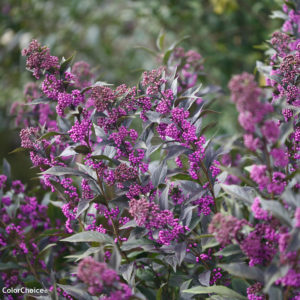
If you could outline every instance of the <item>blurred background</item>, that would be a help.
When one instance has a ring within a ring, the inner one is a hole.
[[[156,39],[162,29],[166,35],[166,43],[170,44],[184,36],[191,36],[180,45],[187,50],[192,49],[201,53],[205,60],[204,64],[206,73],[205,84],[213,84],[221,86],[226,93],[217,100],[215,108],[223,113],[218,121],[222,133],[233,134],[237,129],[235,109],[226,95],[228,82],[231,76],[244,71],[253,72],[256,60],[263,60],[263,47],[259,47],[279,25],[277,20],[269,18],[271,11],[280,7],[280,1],[268,0],[150,0],[113,0],[0,0],[0,7],[0,124],[0,160],[4,157],[12,164],[14,177],[27,181],[31,174],[29,170],[30,165],[23,154],[8,155],[8,152],[19,146],[18,131],[12,129],[9,109],[12,101],[22,101],[23,85],[32,80],[31,74],[25,70],[25,60],[21,55],[21,50],[34,38],[50,47],[52,55],[68,57],[76,51],[75,61],[84,60],[88,62],[97,70],[100,80],[116,84],[122,83],[135,84],[141,75],[141,70],[154,68],[158,63],[155,57],[137,46],[155,49]]]

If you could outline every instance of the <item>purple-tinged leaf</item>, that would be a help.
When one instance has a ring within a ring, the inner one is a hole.
[[[198,276],[198,280],[199,282],[202,286],[209,286],[210,280],[211,271],[209,270],[203,272]]]

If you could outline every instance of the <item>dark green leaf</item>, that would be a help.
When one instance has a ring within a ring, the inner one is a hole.
[[[48,250],[57,245],[56,243],[52,243],[50,244],[49,244],[45,247],[38,253],[37,257],[41,257],[46,251],[47,250]]]
[[[87,208],[88,210],[89,204],[93,199],[80,199],[77,207],[77,211],[76,218],[78,218]]]
[[[84,145],[79,145],[78,147],[77,145],[74,149],[75,152],[78,153],[82,154],[86,154],[90,153],[90,151],[89,147],[88,147]]]
[[[162,283],[156,294],[156,300],[163,300],[162,296],[163,288],[167,283],[165,282],[166,283]]]
[[[10,154],[14,154],[15,153],[27,151],[29,149],[21,148],[23,147],[19,147],[15,149],[8,153]]]
[[[157,56],[157,53],[154,51],[150,49],[143,46],[135,46],[134,48],[143,50],[154,56]]]
[[[71,167],[54,166],[43,172],[40,174],[45,174],[59,176],[68,175],[81,176],[86,178],[90,178],[92,177],[83,172],[76,169],[70,168]]]
[[[203,135],[206,131],[212,128],[215,128],[217,124],[217,122],[215,121],[213,122],[212,122],[208,124],[200,130],[200,131],[199,135]]]
[[[120,272],[125,281],[130,285],[133,283],[134,279],[134,263],[132,262],[129,264],[124,264],[120,266]]]
[[[241,253],[241,249],[240,249],[239,245],[233,244],[231,244],[227,246],[221,250],[213,254],[216,256],[222,256],[226,257],[237,254]]]
[[[169,185],[166,185],[166,186],[160,196],[159,199],[160,208],[163,210],[169,209],[168,208],[168,203],[169,187],[170,189]]]
[[[215,293],[219,295],[224,296],[233,297],[230,299],[236,299],[247,300],[247,298],[236,292],[232,290],[225,286],[219,286],[216,285],[207,287],[200,286],[194,287],[190,289],[184,290],[182,291],[185,293],[198,294],[196,295],[204,294],[208,294]]]
[[[122,244],[121,249],[124,251],[126,251],[137,248],[148,249],[150,249],[154,247],[154,243],[151,241],[144,239],[130,239]]]
[[[210,270],[207,270],[203,272],[198,276],[198,280],[202,286],[209,286],[210,282],[210,278],[211,272]]]
[[[0,261],[0,269],[1,271],[5,270],[14,269],[18,269],[19,267],[18,265],[12,262],[2,263]]]
[[[157,168],[156,168],[152,174],[151,179],[152,182],[154,187],[157,187],[159,184],[164,183],[165,178],[167,173],[167,169],[168,169],[166,164],[164,163],[163,163]]]
[[[254,197],[254,195],[252,191],[245,187],[243,187],[236,185],[231,185],[221,184],[222,189],[228,194],[232,196],[235,200],[236,199],[240,200],[249,205],[252,205]]]
[[[166,263],[167,263],[172,267],[174,272],[176,272],[176,268],[178,264],[178,260],[176,256],[174,255],[166,255],[164,259]]]
[[[224,270],[233,275],[241,278],[257,280],[258,281],[263,282],[264,278],[264,274],[263,273],[259,268],[255,267],[250,267],[245,263],[231,263],[229,264],[221,264],[217,265],[219,266]]]
[[[68,147],[63,150],[63,152],[58,156],[71,156],[76,155],[76,153],[73,146],[68,146]]]
[[[159,50],[162,51],[163,51],[164,45],[165,35],[162,30],[161,31],[156,41],[156,45]]]
[[[79,233],[70,236],[59,241],[66,242],[73,242],[71,243],[80,242],[96,242],[108,244],[113,244],[113,240],[108,235],[95,231],[87,231]]]
[[[291,233],[291,238],[288,245],[287,252],[298,251],[299,248],[300,250],[300,229],[298,228],[294,228]]]
[[[175,255],[178,261],[178,265],[180,266],[186,255],[186,242],[180,242],[175,245]]]
[[[75,53],[73,53],[72,56],[71,56],[67,59],[62,62],[60,66],[60,74],[62,74],[68,69],[71,64],[73,59],[74,59]]]
[[[69,255],[64,258],[72,259],[76,262],[84,258],[93,254],[97,253],[102,250],[102,247],[93,247],[89,248],[85,251],[83,253],[70,255]]]
[[[221,113],[213,110],[207,109],[206,109],[202,111],[201,112],[199,116],[200,118],[208,114],[219,114]]]
[[[38,140],[48,139],[48,138],[59,135],[65,135],[67,134],[56,132],[47,132],[47,133],[41,136]]]

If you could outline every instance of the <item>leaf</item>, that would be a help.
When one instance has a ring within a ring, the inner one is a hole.
[[[183,290],[184,290],[188,289],[190,285],[193,280],[194,279],[190,279],[185,281],[180,285],[180,299],[183,300],[189,300],[193,299],[193,296],[185,293],[184,295]],[[176,286],[177,287],[179,284],[176,285]]]
[[[120,266],[120,272],[125,281],[130,285],[132,285],[134,278],[134,262],[129,263],[131,264],[124,264]]]
[[[262,208],[271,212],[273,216],[274,216],[279,219],[287,225],[291,227],[292,227],[291,219],[288,212],[287,211],[283,206],[282,204],[277,201],[271,200],[264,200],[260,199],[260,201]]]
[[[184,36],[178,40],[173,43],[169,48],[170,49],[174,49],[181,43],[185,40],[190,38],[191,37],[187,35],[185,36]]]
[[[162,51],[163,51],[164,45],[165,35],[162,30],[161,30],[158,37],[156,41],[156,45],[159,50]]]
[[[133,227],[136,227],[137,225],[135,220],[131,220],[124,225],[119,228],[121,229],[125,229]]]
[[[145,115],[151,122],[155,123],[159,123],[159,122],[161,118],[161,114],[157,112],[153,111],[149,111],[145,113]]]
[[[73,60],[75,56],[75,51],[71,56],[63,61],[60,66],[60,74],[63,74],[69,67],[72,62],[72,60]]]
[[[40,137],[38,140],[41,141],[39,140],[47,139],[54,136],[61,135],[66,135],[66,134],[58,132],[54,132],[54,131],[52,132],[48,132]]]
[[[239,278],[232,278],[231,283],[232,289],[241,294],[246,296],[247,294],[247,289],[249,286],[249,285],[246,280]]]
[[[294,10],[298,9],[297,8],[295,3],[291,1],[288,1],[286,0],[285,3],[287,6]]]
[[[168,202],[169,190],[170,186],[167,184],[160,196],[159,199],[159,203],[161,210],[167,210],[168,208]]]
[[[80,199],[78,204],[77,209],[76,218],[77,218],[89,207],[89,203],[94,200],[92,199]]]
[[[103,248],[99,247],[92,247],[90,248],[83,252],[85,253],[70,255],[64,257],[70,259],[75,259],[74,261],[76,262],[86,257],[91,255],[92,254],[98,253]]]
[[[101,86],[112,86],[114,85],[106,82],[100,81],[95,82],[92,86],[92,87]]]
[[[281,288],[279,287],[275,287],[274,285],[272,286],[271,287],[268,292],[269,299],[276,300],[280,300],[284,299],[283,293]]]
[[[9,154],[14,154],[15,153],[27,151],[29,149],[21,148],[23,147],[19,147],[15,149],[8,153]]]
[[[196,182],[196,180],[192,179],[190,175],[184,173],[180,173],[178,174],[177,174],[171,177],[172,181],[179,180],[183,180]]]
[[[86,87],[82,89],[80,93],[83,94],[88,91],[92,89],[92,87],[90,86],[88,87]]]
[[[166,51],[163,58],[163,64],[166,65],[167,65],[169,59],[171,55],[174,50],[175,49],[170,49]]]
[[[231,185],[221,184],[222,189],[228,194],[232,196],[233,196],[233,198],[243,201],[245,204],[252,205],[254,197],[254,196],[249,188],[242,187],[237,185]]]
[[[186,207],[182,206],[180,216],[180,221],[182,222],[183,226],[185,226],[189,227],[192,217],[193,213],[193,209],[197,207],[195,206],[188,206]]]
[[[77,286],[73,286],[67,285],[57,284],[59,287],[69,294],[74,297],[78,300],[93,300],[93,297],[91,296],[86,292],[84,290],[81,286],[75,287]]]
[[[270,289],[274,282],[280,278],[285,276],[290,268],[288,265],[284,265],[279,267],[275,265],[271,264],[265,271],[264,278],[265,285],[264,286],[264,290],[262,290],[266,293],[268,293],[269,289]]]
[[[150,249],[154,247],[154,243],[151,241],[144,239],[129,239],[129,240],[123,243],[121,247],[122,250],[125,251],[126,251],[137,248],[147,249],[151,248]]]
[[[44,104],[48,104],[54,101],[50,100],[52,99],[46,98],[39,98],[35,99],[32,101],[25,104],[26,105],[31,105]]]
[[[256,69],[261,73],[268,78],[269,78],[270,74],[271,70],[272,72],[272,67],[270,66],[268,66],[261,62],[260,61],[256,61]]]
[[[108,235],[95,231],[87,231],[83,232],[77,233],[66,238],[59,240],[62,242],[73,242],[71,243],[80,242],[97,242],[101,243],[112,244],[114,243],[112,239]]]
[[[45,175],[44,174],[59,176],[68,175],[81,176],[87,178],[92,178],[92,177],[85,173],[76,169],[70,168],[71,167],[54,166],[45,171],[39,174]]]
[[[203,294],[208,294],[215,293],[219,295],[224,296],[233,297],[230,299],[236,299],[247,300],[247,298],[236,292],[232,290],[227,287],[223,286],[214,285],[214,286],[205,287],[201,286],[194,287],[190,289],[184,290],[182,291],[185,293],[198,294],[196,295]]]
[[[212,122],[208,124],[200,130],[200,131],[199,135],[203,135],[206,131],[212,128],[215,128],[218,123],[215,121],[213,122]]]
[[[148,230],[146,228],[142,227],[135,227],[132,231],[131,229],[130,235],[130,239],[140,239],[144,237],[148,232]]]
[[[110,204],[113,204],[113,206],[119,206],[120,209],[124,208],[128,208],[128,199],[125,194],[118,196],[115,198],[109,201]]]
[[[202,249],[203,251],[209,248],[212,248],[219,245],[218,241],[214,238],[208,238],[208,239],[203,241],[202,244]]]
[[[142,46],[137,46],[133,47],[136,49],[140,49],[145,51],[154,56],[157,56],[157,53],[154,51],[146,47]]]
[[[177,96],[178,88],[178,78],[175,78],[173,82],[172,81],[171,89],[174,96]]]
[[[165,256],[164,261],[165,259],[165,262],[169,264],[172,267],[174,272],[176,272],[176,268],[178,263],[178,260],[175,255],[167,255],[169,256]]]
[[[88,147],[84,145],[79,145],[78,147],[77,145],[74,149],[75,152],[78,153],[82,154],[86,154],[90,153],[90,151],[89,147]]]
[[[118,161],[109,157],[105,155],[101,154],[102,155],[92,155],[92,158],[100,160],[106,160],[116,165],[118,164]]]
[[[172,158],[177,157],[183,153],[187,151],[187,148],[183,146],[179,145],[171,145],[163,149],[167,151],[166,160],[167,158],[167,160]]]
[[[271,19],[275,19],[277,18],[285,20],[289,18],[288,17],[284,12],[280,11],[272,11],[272,14],[270,16]]]
[[[222,256],[226,257],[237,254],[241,253],[241,250],[239,245],[233,244],[231,244],[227,246],[221,250],[213,254],[216,256]]]
[[[42,255],[42,253],[43,255],[45,251],[57,245],[56,243],[53,243],[49,244],[45,247],[38,253],[37,257],[41,257]]]
[[[156,294],[156,300],[162,300],[162,295],[163,287],[168,283],[164,282],[166,283],[162,283]]]
[[[76,153],[73,146],[69,146],[65,148],[59,156],[59,157],[64,156],[69,156],[76,155]]]
[[[264,281],[264,273],[259,268],[255,267],[250,267],[245,263],[232,263],[228,264],[221,264],[217,265],[220,267],[224,270],[233,275],[241,278],[250,279],[256,280],[262,282]]]
[[[0,268],[1,272],[2,270],[17,269],[20,267],[18,265],[12,262],[2,263],[0,261]]]
[[[300,229],[298,228],[294,228],[291,232],[291,237],[288,246],[286,250],[287,252],[298,251],[299,248],[300,250]]]
[[[118,248],[115,246],[113,250],[113,252],[110,258],[109,262],[109,266],[113,269],[117,271],[118,271],[120,266],[121,260],[122,259],[120,254]]]
[[[176,257],[178,261],[178,265],[180,266],[186,255],[186,242],[180,242],[182,243],[177,243],[175,246],[174,251],[175,249],[175,257]]]
[[[210,282],[210,278],[211,272],[212,271],[208,270],[203,272],[198,276],[198,280],[202,286],[209,286]]]
[[[297,194],[293,192],[290,188],[286,188],[283,194],[282,195],[282,199],[283,199],[290,205],[295,208],[300,206],[300,195]]]
[[[206,109],[202,111],[201,112],[199,116],[199,118],[200,118],[208,114],[220,114],[220,112],[208,109]]]
[[[152,185],[153,183],[154,188],[156,188],[159,184],[164,183],[165,177],[166,179],[167,169],[168,169],[166,163],[162,163],[159,167],[155,169],[151,177]]]

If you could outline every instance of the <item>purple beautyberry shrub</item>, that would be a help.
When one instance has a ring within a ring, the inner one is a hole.
[[[143,272],[149,272],[159,283],[169,277],[168,273],[184,264],[191,264],[185,271],[187,276],[194,276],[198,265],[209,269],[208,264],[214,265],[213,272],[209,277],[211,284],[222,283],[231,284],[225,272],[215,266],[215,260],[211,251],[204,251],[196,235],[206,232],[210,216],[216,209],[217,190],[213,187],[218,184],[221,171],[216,148],[201,132],[202,119],[207,112],[203,105],[210,105],[205,94],[211,90],[196,88],[196,80],[203,70],[201,55],[193,51],[185,52],[181,49],[175,49],[166,65],[144,73],[138,85],[130,88],[124,84],[115,87],[104,82],[96,82],[88,64],[79,61],[71,68],[71,59],[65,60],[55,67],[44,67],[42,60],[47,57],[41,55],[39,64],[30,66],[37,69],[41,85],[31,84],[25,95],[27,105],[17,104],[12,109],[18,124],[23,123],[27,126],[20,131],[21,145],[28,153],[34,166],[40,170],[40,181],[43,188],[56,196],[65,219],[65,231],[71,236],[62,241],[82,242],[74,244],[72,258],[83,259],[79,265],[77,276],[89,294],[106,297],[105,299],[127,299],[131,294],[129,287],[120,281],[122,277],[131,285],[136,281],[136,289],[141,291],[144,285]],[[136,259],[133,249],[143,248],[143,242],[148,245],[146,256],[154,252],[160,262],[165,260],[168,268],[157,267],[150,259]],[[79,255],[92,246],[86,243],[94,241],[101,245],[92,252],[110,265],[118,265],[122,259],[120,269],[111,270],[104,263]],[[124,268],[133,268],[136,280],[122,274]],[[69,290],[62,287],[65,293],[72,294]],[[69,277],[72,287],[75,282]],[[28,49],[35,45],[33,40]]]

